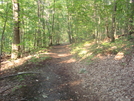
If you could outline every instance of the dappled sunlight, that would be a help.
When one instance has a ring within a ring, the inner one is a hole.
[[[97,59],[105,59],[107,57],[113,56],[114,58],[112,59],[119,60],[120,60],[124,58],[124,54],[123,51],[124,53],[127,49],[123,47],[129,46],[128,45],[126,42],[125,44],[121,41],[117,40],[117,41],[113,43],[109,42],[102,41],[98,43],[97,43],[94,41],[90,42],[92,41],[88,42],[90,41],[83,42],[85,43],[76,44],[75,49],[74,47],[72,53],[76,55],[77,58],[78,56],[79,60],[79,61],[87,59],[89,60],[93,59],[92,60],[99,58]]]
[[[48,55],[54,54],[56,53],[48,52],[44,54]]]
[[[77,81],[72,81],[68,83],[70,86],[76,86],[81,84],[82,82],[82,80],[75,80]]]
[[[87,58],[88,57],[89,57],[94,53],[88,53],[85,55],[83,55],[79,61],[79,62]]]
[[[38,59],[42,58],[43,57],[50,57],[48,56],[56,58],[65,57],[71,56],[71,54],[62,54],[64,53],[60,54],[59,52],[59,54],[51,52],[44,52],[40,50],[41,51],[39,51],[35,54],[24,57],[16,60],[12,60],[4,61],[0,64],[2,64],[1,72],[2,71],[8,70],[21,65],[25,63],[26,61],[27,63],[31,61],[29,60],[33,58],[35,59],[35,58]],[[63,62],[68,63],[74,62],[77,60],[73,59],[68,59],[70,60],[66,60]]]
[[[120,59],[124,58],[124,53],[123,52],[119,52],[119,54],[118,52],[114,59],[116,60],[120,60]]]
[[[59,54],[51,52],[47,53],[44,54],[49,55],[52,57],[56,58],[63,57],[67,57],[72,55],[70,54]]]
[[[85,43],[84,46],[87,47],[91,46],[93,44],[89,43]]]
[[[65,57],[70,56],[70,54],[58,54],[59,57]]]
[[[68,60],[65,62],[68,63],[76,62],[76,60],[72,58]]]
[[[85,42],[83,46],[86,48],[88,48],[93,45],[96,44],[95,41],[87,42],[89,41]]]
[[[71,63],[76,62],[76,59],[70,58],[70,59],[63,61],[59,62],[62,63]]]
[[[16,100],[23,101],[134,101],[134,37],[134,0],[28,0],[0,0],[0,15],[1,13],[0,22],[1,23],[0,30],[0,69],[0,101],[12,101]],[[4,87],[7,88],[1,92]],[[53,92],[50,88],[54,88]]]
[[[117,46],[112,46],[111,49],[117,49]]]
[[[27,60],[31,59],[32,56],[28,56],[26,57],[15,60],[8,61],[10,60],[6,61],[5,61],[1,63],[2,65],[1,71],[2,71],[14,68],[14,67],[19,66],[26,62]]]
[[[61,88],[68,85],[71,87],[73,86],[77,86],[81,84],[82,82],[81,78],[80,80],[73,81],[67,82],[63,84],[62,84],[58,87]]]
[[[100,59],[105,59],[107,57],[102,56],[104,55],[98,54],[96,57]]]
[[[83,50],[78,54],[82,55],[83,54],[87,54],[88,51],[87,50]]]
[[[54,58],[58,58],[58,54],[57,53],[49,52],[47,53],[45,53],[45,54]]]
[[[37,54],[31,55],[21,58],[20,58],[16,60],[11,60],[3,61],[1,64],[1,71],[3,71],[11,69],[18,66],[22,65],[27,62],[29,62],[29,60],[33,58],[37,58],[38,60],[38,58],[47,57],[46,53],[41,53],[39,54],[38,52]]]

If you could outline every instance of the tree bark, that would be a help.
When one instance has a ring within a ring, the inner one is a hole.
[[[112,26],[110,36],[111,42],[114,42],[115,40],[114,33],[115,35],[115,21],[116,11],[117,5],[116,0],[114,0],[113,6],[112,19]]]
[[[67,7],[67,11],[68,9],[67,13],[68,11],[67,15],[68,13],[67,22],[68,29],[67,30],[69,41],[70,44],[73,43],[72,37],[71,24],[71,13],[70,15],[68,4]],[[66,3],[69,3],[69,1],[67,0]]]
[[[50,45],[54,44],[53,43],[53,37],[55,33],[55,3],[56,1],[55,0],[53,1],[54,5],[53,9],[52,22],[52,32],[49,38],[50,38]]]
[[[70,15],[68,11],[68,32],[69,42],[72,43],[72,38],[71,34],[70,21]]]
[[[20,57],[20,52],[19,54],[20,48],[20,44],[19,46],[20,42],[20,30],[19,23],[20,25],[19,14],[19,2],[16,0],[12,0],[13,9],[13,13],[14,25],[13,41],[12,46],[12,51],[11,58],[14,59],[18,59],[16,58]]]
[[[4,42],[3,44],[5,29],[6,31],[6,26],[8,18],[8,2],[6,8],[6,14],[5,12],[6,16],[5,21],[3,27],[1,38],[0,51],[0,70],[1,68],[1,61],[3,53],[3,46]]]
[[[131,3],[131,13],[129,23],[130,23],[129,26],[129,35],[131,36],[132,33],[133,35],[134,31],[134,24],[133,26],[134,20],[134,0],[132,0]]]

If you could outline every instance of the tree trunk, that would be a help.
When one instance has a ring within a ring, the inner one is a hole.
[[[68,11],[68,32],[69,42],[72,43],[72,38],[71,34],[70,21],[70,15]]]
[[[72,37],[71,26],[71,14],[70,14],[68,5],[67,4],[68,16],[67,21],[68,19],[67,23],[68,29],[67,30],[69,41],[70,44],[73,43]],[[68,4],[68,1],[67,2]]]
[[[131,34],[133,34],[134,32],[134,23],[133,25],[134,21],[134,0],[132,0],[131,3],[131,13],[129,23],[130,23],[129,26],[129,35],[131,38]]]
[[[53,1],[54,3],[53,11],[52,20],[52,32],[50,36],[50,45],[54,44],[53,43],[53,37],[55,33],[55,0]]]
[[[113,8],[112,12],[113,10],[112,15],[112,26],[110,36],[111,42],[114,42],[115,40],[114,33],[115,35],[115,21],[116,11],[117,5],[116,0],[114,0],[113,4]]]
[[[6,14],[5,22],[4,23],[1,37],[0,52],[0,70],[1,68],[1,61],[3,53],[3,46],[4,42],[3,44],[4,36],[5,31],[8,18],[8,4],[7,2],[6,10],[5,14]]]
[[[37,35],[37,41],[36,39],[37,43],[37,47],[35,48],[41,47],[41,0],[37,0],[37,7],[38,7],[37,11],[38,21],[38,26],[37,31],[38,35],[37,33],[38,37]]]
[[[19,2],[16,0],[12,0],[13,9],[13,13],[14,25],[13,41],[12,46],[12,52],[11,57],[12,59],[16,59],[21,56],[19,55],[20,53],[19,54],[20,48],[20,44],[19,46],[20,42],[20,32],[19,27],[20,29],[19,24],[20,24],[19,15]]]

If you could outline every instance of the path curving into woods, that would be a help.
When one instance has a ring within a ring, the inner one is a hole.
[[[43,62],[42,63],[43,67],[39,70],[41,73],[39,81],[41,81],[38,87],[38,92],[40,92],[37,97],[38,100],[36,101],[81,101],[80,99],[81,95],[77,92],[81,91],[79,89],[81,86],[81,82],[82,82],[80,78],[76,75],[73,68],[76,61],[77,60],[73,59],[72,55],[70,54],[69,47],[68,45],[61,45],[57,46],[53,46],[48,53],[48,55],[52,58],[47,60]]]
[[[114,55],[108,56],[103,56],[99,59],[97,59],[91,64],[83,64],[74,59],[70,51],[69,45],[58,45],[56,46],[52,46],[51,48],[45,55],[49,56],[50,58],[42,61],[38,63],[28,63],[25,65],[23,65],[16,69],[15,73],[19,71],[33,71],[33,74],[27,74],[22,76],[12,77],[7,78],[2,80],[0,80],[0,101],[134,101],[134,61],[133,63],[134,58],[133,56],[129,64],[130,65],[121,65],[126,61],[122,60],[124,59],[116,60]]]
[[[80,87],[81,89],[81,84],[82,80],[78,77],[74,71],[74,68],[76,61],[72,56],[70,53],[69,45],[59,45],[55,46],[51,46],[53,47],[45,54],[47,55],[51,58],[44,60],[38,64],[27,64],[19,68],[23,68],[24,69],[25,67],[33,69],[31,70],[40,74],[34,74],[31,76],[26,76],[24,81],[22,80],[18,85],[16,80],[14,76],[14,78],[6,78],[3,82],[2,80],[3,85],[1,84],[3,87],[4,89],[4,85],[7,80],[14,80],[12,81],[14,82],[10,81],[10,83],[16,82],[16,83],[18,86],[16,88],[15,83],[14,83],[14,87],[13,87],[10,88],[9,84],[6,90],[3,90],[3,92],[1,92],[1,100],[4,101],[81,101],[82,95],[78,93],[81,92]],[[9,92],[8,93],[8,89],[9,87]],[[25,80],[25,83],[22,82],[24,82]]]

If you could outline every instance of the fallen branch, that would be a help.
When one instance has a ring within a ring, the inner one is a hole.
[[[0,77],[0,80],[2,80],[6,78],[12,77],[25,74],[41,74],[38,72],[19,72],[16,74],[14,74],[6,76]]]

